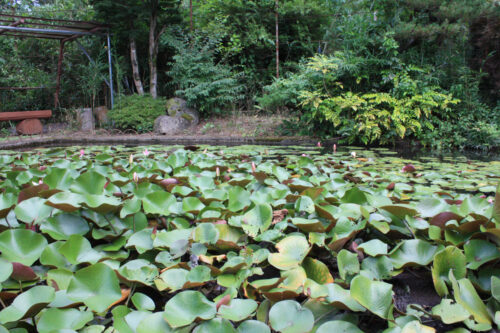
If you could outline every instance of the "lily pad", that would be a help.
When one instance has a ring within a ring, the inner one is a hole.
[[[89,311],[80,311],[76,309],[63,309],[51,308],[44,311],[41,315],[39,320],[37,324],[37,331],[41,333],[48,333],[52,332],[56,330],[78,330],[82,329],[85,325],[93,319],[93,314]]]
[[[448,289],[445,283],[451,283],[448,277],[451,270],[456,278],[460,279],[466,277],[466,257],[457,247],[449,246],[436,254],[434,258],[432,270],[432,275],[435,288],[437,292],[440,296],[444,296],[448,294]]]
[[[174,328],[185,326],[191,324],[197,319],[209,320],[215,317],[216,313],[216,307],[215,303],[211,302],[201,293],[197,291],[187,290],[189,291],[183,291],[177,294],[168,301],[165,306],[165,310],[163,316],[170,326]]]
[[[70,214],[59,214],[53,217],[48,218],[46,223],[42,224],[40,229],[45,233],[49,234],[53,239],[58,240],[67,240],[72,234],[85,235],[90,229],[88,223],[82,218],[78,216]]]
[[[471,240],[464,245],[464,250],[467,261],[468,262],[467,267],[471,269],[477,269],[482,265],[486,263],[500,258],[500,250],[493,244],[487,241],[483,240]]]
[[[240,324],[237,329],[237,333],[269,333],[271,332],[268,326],[262,322],[257,320],[247,320]]]
[[[276,244],[276,248],[278,249],[279,253],[273,253],[269,254],[268,259],[269,263],[273,266],[279,269],[284,270],[292,269],[298,267],[302,262],[307,255],[310,249],[309,244],[306,238],[302,236],[298,235],[292,235],[285,238]]]
[[[102,263],[98,263],[81,269],[75,273],[69,284],[67,292],[68,297],[72,300],[82,302],[92,310],[99,313],[104,311],[112,304],[121,298],[122,294],[119,285],[118,279],[114,271],[106,265]],[[95,282],[99,280],[99,284]]]
[[[1,257],[10,261],[22,263],[27,266],[31,266],[36,260],[38,260],[41,254],[48,243],[46,239],[41,235],[31,230],[15,229],[13,230],[6,230],[0,234],[0,250],[2,254]]]
[[[0,311],[0,324],[4,324],[18,321],[25,318],[34,316],[44,308],[48,304],[54,300],[55,296],[55,292],[52,287],[44,286],[36,286],[21,294],[16,297],[11,305]]]
[[[272,207],[268,204],[258,204],[253,208],[243,215],[241,222],[244,231],[251,236],[256,236],[259,232],[263,232],[267,230],[271,226],[272,218]]]
[[[347,321],[337,320],[332,320],[334,321],[329,321],[321,325],[316,331],[316,333],[327,333],[331,332],[346,333],[363,333],[363,331],[361,330],[355,325]]]
[[[406,240],[401,242],[390,254],[390,259],[392,260],[394,267],[398,269],[403,267],[420,265],[423,266],[428,265],[432,261],[435,254],[438,250],[438,246],[435,246],[427,242],[422,240],[415,239],[413,240]]]
[[[440,304],[432,308],[432,314],[440,318],[441,321],[446,324],[452,324],[456,323],[461,322],[469,318],[471,315],[464,307],[456,303],[452,304],[452,300],[448,299],[443,299]]]
[[[392,285],[384,282],[377,281],[373,281],[366,277],[358,274],[351,282],[351,294],[353,298],[370,311],[375,314],[384,319],[389,318],[391,312],[392,300]]]
[[[220,317],[236,322],[241,321],[249,317],[254,313],[257,308],[258,304],[254,300],[248,299],[232,299],[228,305],[222,305],[219,307],[218,314]]]
[[[269,312],[269,321],[272,328],[278,332],[291,333],[304,333],[308,332],[313,328],[314,322],[314,316],[310,310],[301,306],[298,302],[291,300],[285,300],[277,303],[272,306]]]
[[[378,239],[374,239],[363,243],[358,246],[358,249],[371,256],[375,256],[384,255],[388,253],[388,245]]]

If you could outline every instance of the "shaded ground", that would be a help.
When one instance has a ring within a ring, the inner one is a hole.
[[[44,134],[31,136],[21,136],[9,134],[7,130],[0,131],[0,149],[28,149],[36,147],[87,145],[143,145],[160,144],[164,145],[189,144],[230,145],[253,144],[280,145],[313,145],[319,140],[311,137],[285,136],[279,136],[279,127],[285,117],[280,115],[265,116],[245,113],[239,113],[221,118],[213,118],[201,120],[199,125],[173,135],[158,135],[154,133],[138,133],[132,130],[120,131],[121,130],[99,128],[90,133],[78,131],[63,123],[49,123],[44,125]]]
[[[189,136],[208,137],[246,137],[279,136],[278,128],[285,117],[280,115],[264,116],[240,113],[223,117],[213,117],[208,119],[204,119],[196,126],[175,134],[171,137]],[[44,132],[42,135],[28,136],[21,136],[15,135],[14,131],[10,129],[4,129],[0,134],[0,141],[11,140],[16,140],[26,138],[33,138],[46,136],[63,135],[69,135],[73,136],[77,135],[88,136],[88,133],[81,132],[63,123],[49,123],[44,125]],[[91,134],[96,135],[136,135],[141,137],[154,136],[154,133],[138,133],[132,130],[125,130],[98,128]]]

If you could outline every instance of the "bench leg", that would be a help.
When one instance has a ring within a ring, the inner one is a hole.
[[[38,119],[26,119],[22,121],[16,126],[16,130],[18,134],[23,135],[29,135],[42,134],[43,130],[43,126],[40,120]]]

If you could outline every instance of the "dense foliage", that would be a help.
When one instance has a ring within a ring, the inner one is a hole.
[[[319,149],[308,151],[295,148],[285,150],[275,147],[149,147],[129,148],[119,147],[53,148],[24,152],[3,152],[0,161],[0,332],[138,332],[293,332],[447,332],[492,331],[500,326],[500,208],[499,163],[455,158],[447,162],[427,158],[426,163],[397,158],[388,150],[367,151],[357,150],[319,154]]]
[[[221,114],[235,109],[242,98],[243,85],[241,82],[241,75],[234,73],[229,65],[221,63],[217,63],[214,54],[217,41],[209,39],[198,39],[191,41],[184,39],[179,39],[175,40],[171,40],[170,44],[175,46],[177,53],[173,58],[173,62],[170,70],[168,74],[172,79],[171,84],[176,86],[175,94],[180,97],[185,99],[189,105],[199,110],[203,116],[207,116],[211,114]]]
[[[114,127],[124,130],[130,129],[139,133],[150,132],[153,130],[154,119],[162,115],[166,115],[166,99],[162,98],[157,98],[155,99],[148,95],[141,96],[139,95],[132,95],[128,96],[123,96],[118,100],[115,108],[109,112],[109,117]]]
[[[388,144],[404,139],[441,149],[460,148],[489,148],[500,143],[500,57],[500,5],[495,0],[405,0],[401,1],[343,0],[167,0],[130,1],[92,0],[42,1],[20,0],[0,4],[1,11],[53,18],[104,21],[111,24],[114,78],[119,93],[184,98],[206,118],[236,109],[263,110],[271,114],[277,111],[290,115],[283,127],[283,133],[338,137],[345,141],[366,144]],[[3,110],[50,108],[57,61],[58,42],[29,39],[18,40],[8,38],[0,40],[1,86],[36,86],[44,89],[24,91],[1,91]],[[110,103],[108,93],[96,70],[92,72],[86,58],[73,43],[67,43],[60,106],[67,108]],[[79,39],[96,61],[96,67],[106,75],[105,61],[99,60],[105,49],[103,38],[90,37]],[[279,28],[279,65],[280,79],[276,79],[276,27]]]
[[[261,106],[267,109],[284,106],[299,113],[299,124],[288,123],[285,130],[292,131],[300,129],[303,134],[315,133],[346,138],[346,141],[363,143],[378,142],[384,144],[406,136],[437,148],[486,146],[498,144],[500,119],[500,110],[495,80],[495,70],[484,73],[482,65],[494,68],[492,54],[483,59],[484,63],[478,67],[471,63],[477,56],[471,30],[474,21],[486,17],[491,21],[500,21],[500,9],[495,4],[481,1],[462,2],[432,1],[406,1],[399,3],[380,1],[372,9],[370,1],[357,1],[349,3],[337,2],[336,13],[328,39],[332,45],[326,55],[312,57],[297,71],[265,88],[265,95],[259,99]],[[486,28],[482,34],[483,42],[488,39],[494,44],[496,35]]]

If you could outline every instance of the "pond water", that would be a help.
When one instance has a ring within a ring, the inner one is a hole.
[[[35,331],[88,328],[109,327],[132,332],[167,331],[176,328],[212,332],[259,332],[282,331],[291,326],[296,332],[326,332],[342,328],[350,332],[447,331],[457,328],[490,331],[497,327],[500,316],[500,193],[500,161],[494,157],[477,159],[464,156],[434,156],[406,155],[386,149],[343,148],[336,151],[304,146],[115,146],[53,147],[22,151],[4,151],[0,156],[0,297],[8,308],[0,311],[0,328],[27,327]],[[64,320],[68,315],[79,320]]]

